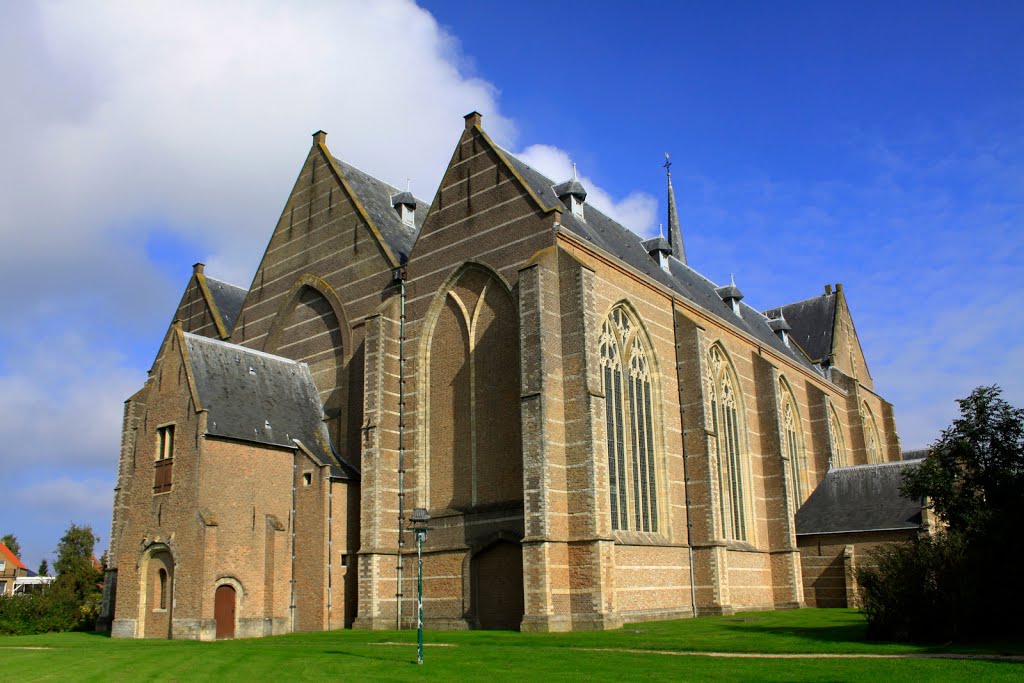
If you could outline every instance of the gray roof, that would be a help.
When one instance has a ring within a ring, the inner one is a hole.
[[[668,257],[669,273],[662,269],[647,251],[638,236],[589,204],[584,204],[584,221],[577,220],[570,212],[562,212],[561,223],[563,228],[594,244],[714,316],[751,335],[764,345],[772,348],[812,371],[819,372],[799,351],[785,345],[769,327],[766,316],[740,301],[741,317],[734,314],[730,305],[725,303],[717,293],[715,284],[673,256]],[[548,207],[562,207],[553,189],[553,181],[506,151],[501,151],[541,201]]]
[[[833,332],[836,309],[837,294],[834,292],[765,311],[768,318],[775,318],[783,315],[791,326],[791,336],[815,363],[826,359],[832,351]]]
[[[929,456],[932,450],[928,448],[921,448],[923,449],[902,450],[901,454],[902,460],[908,460],[923,459]]]
[[[209,289],[226,329],[230,332],[233,328],[241,309],[248,290],[210,277],[205,276]]]
[[[733,299],[738,301],[744,298],[743,294],[735,284],[733,283],[728,285],[716,288],[716,291],[722,299],[727,301]]]
[[[645,250],[649,253],[653,251],[661,251],[669,253],[673,253],[672,248],[668,241],[662,236],[658,236],[642,243]]]
[[[553,191],[558,198],[560,198],[571,195],[578,196],[581,200],[585,200],[587,193],[583,185],[575,177],[558,185],[553,187]]]
[[[920,528],[921,522],[921,502],[902,497],[899,492],[904,471],[920,464],[920,460],[907,460],[888,463],[831,469],[798,511],[795,518],[797,535],[908,529]]]
[[[394,253],[402,264],[406,261],[428,211],[424,209],[415,211],[415,228],[404,224],[392,201],[392,197],[398,194],[405,194],[400,189],[374,177],[334,157],[346,180]],[[412,197],[418,206],[429,207],[430,203]]]
[[[407,205],[414,207],[417,207],[418,202],[412,193],[407,191],[394,195],[391,199],[392,206]]]
[[[783,331],[791,331],[791,327],[783,316],[779,316],[778,318],[772,318],[768,320],[768,324],[771,329],[776,332]]]
[[[323,465],[329,465],[335,476],[348,478],[356,472],[334,452],[322,417],[323,411],[318,392],[306,364],[221,341],[186,333],[185,340],[191,370],[202,407],[208,411],[207,428],[208,435],[294,449],[298,439]]]

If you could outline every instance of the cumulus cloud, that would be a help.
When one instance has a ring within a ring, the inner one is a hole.
[[[617,200],[610,193],[577,168],[577,175],[587,191],[587,202],[638,234],[644,236],[656,235],[657,228],[654,224],[658,209],[658,202],[656,198],[644,192],[632,192]],[[534,143],[515,155],[556,182],[560,182],[573,177],[572,161],[569,152],[553,146]]]
[[[470,72],[456,42],[428,12],[407,0],[345,0],[289,4],[260,0],[209,3],[192,0],[88,3],[56,0],[42,3],[0,3],[0,78],[6,97],[0,112],[0,287],[8,295],[0,298],[0,434],[0,468],[11,476],[8,494],[64,520],[21,529],[23,544],[39,553],[52,547],[77,508],[87,515],[108,515],[118,449],[123,400],[140,386],[188,276],[187,264],[204,259],[209,275],[247,287],[316,130],[326,130],[332,153],[396,185],[408,178],[418,196],[432,197],[469,111],[481,111],[488,134],[508,150],[518,146],[516,124],[501,112],[499,89]],[[648,198],[632,194],[616,202],[592,183],[593,201],[635,229],[645,228]],[[92,524],[101,532],[108,523],[94,516]],[[547,148],[553,158],[569,158],[557,148]],[[558,176],[562,167],[544,169]]]

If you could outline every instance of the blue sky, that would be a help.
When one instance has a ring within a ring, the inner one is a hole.
[[[734,275],[748,302],[762,309],[817,295],[827,283],[843,282],[878,391],[895,405],[904,446],[924,446],[955,416],[955,400],[980,384],[1000,383],[1013,404],[1024,405],[1024,326],[1012,306],[1021,299],[1024,256],[1024,6],[1019,3],[769,3],[313,2],[296,5],[253,2],[0,3],[0,79],[7,93],[0,114],[0,280],[0,463],[8,506],[20,511],[0,524],[21,539],[27,564],[35,568],[71,521],[92,524],[106,546],[123,400],[141,384],[195,261],[207,262],[207,273],[247,287],[316,129],[324,128],[334,154],[399,185],[408,177],[416,194],[431,197],[468,111],[478,109],[494,139],[555,178],[566,177],[575,161],[594,201],[641,235],[655,234],[665,215],[663,153],[669,151],[690,264],[719,283]]]

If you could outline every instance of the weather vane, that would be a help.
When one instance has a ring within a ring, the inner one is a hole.
[[[664,165],[664,168],[666,168],[667,173],[671,174],[670,173],[670,168],[672,164],[669,153],[666,152],[665,155],[666,161]]]

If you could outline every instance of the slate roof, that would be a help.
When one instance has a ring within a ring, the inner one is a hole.
[[[800,508],[795,517],[797,535],[804,535],[883,530],[915,529],[921,527],[921,502],[902,497],[899,492],[903,473],[909,468],[917,466],[922,460],[905,460],[896,462],[831,469]]]
[[[294,449],[298,439],[323,464],[329,465],[333,475],[349,479],[356,471],[333,451],[325,424],[322,420],[323,410],[316,387],[306,364],[228,343],[184,332],[190,367],[202,407],[208,410],[207,431],[209,435]]]
[[[767,319],[763,314],[750,306],[740,302],[741,316],[735,316],[730,305],[724,302],[716,292],[718,286],[673,256],[668,257],[669,273],[662,269],[647,251],[640,237],[589,204],[584,204],[584,221],[577,220],[569,211],[563,211],[561,221],[562,227],[594,244],[723,321],[751,335],[763,344],[793,359],[803,366],[820,374],[819,369],[809,362],[805,356],[797,350],[785,345],[769,327]],[[553,181],[503,149],[502,153],[546,207],[564,206],[555,194]]]
[[[231,331],[239,315],[247,293],[246,289],[206,276],[206,281],[215,304],[220,314],[226,330]]]
[[[836,310],[837,293],[835,292],[764,311],[769,318],[775,318],[782,314],[791,327],[790,335],[815,363],[823,361],[832,353],[833,333]]]
[[[392,202],[392,196],[405,193],[398,188],[378,179],[335,157],[335,161],[341,170],[346,180],[392,250],[403,264],[407,259],[428,211],[430,203],[414,197],[417,207],[414,219],[415,227],[404,225]]]

